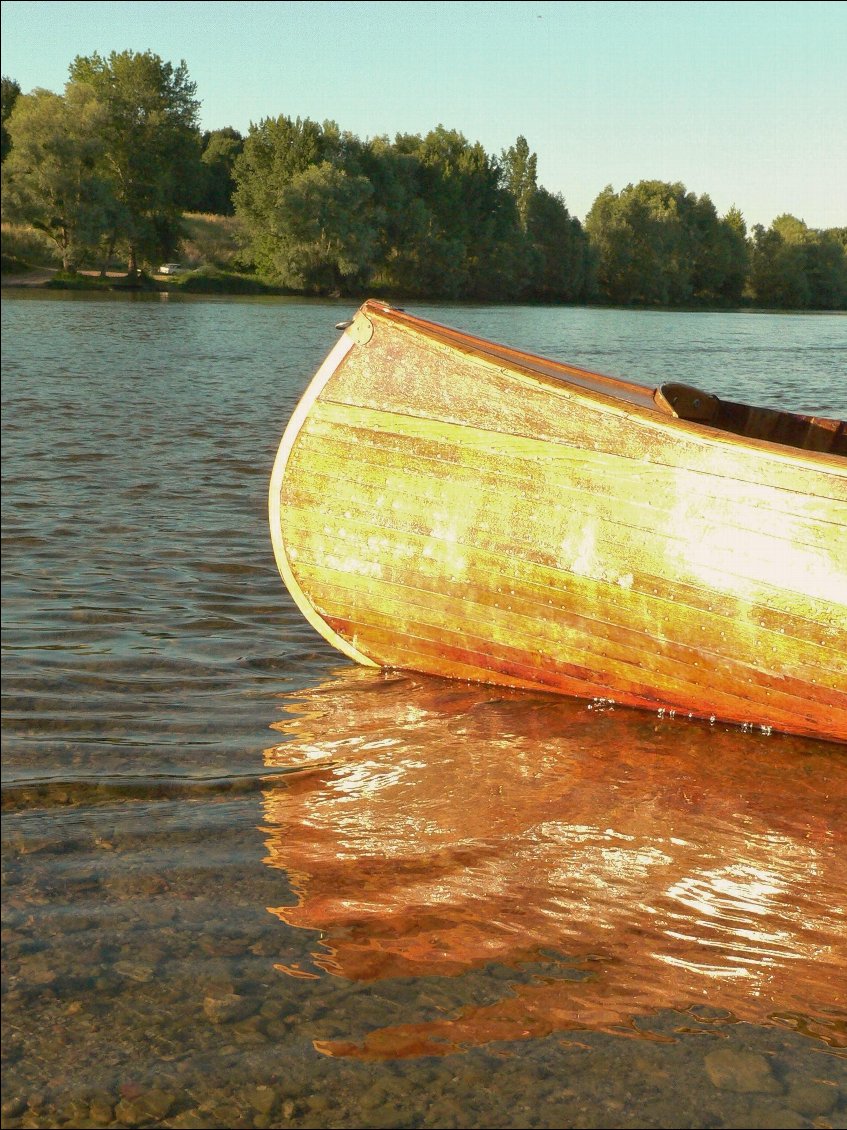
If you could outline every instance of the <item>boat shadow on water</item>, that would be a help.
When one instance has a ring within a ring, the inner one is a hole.
[[[842,746],[786,736],[766,735],[595,703],[354,667],[284,701],[285,717],[273,726],[281,740],[264,752],[269,776],[262,793],[268,866],[286,871],[297,903],[269,908],[286,926],[316,933],[309,963],[278,961],[276,969],[293,977],[332,976],[369,984],[401,978],[432,979],[433,1008],[390,1025],[314,1043],[326,1055],[370,1059],[435,1056],[494,1043],[597,1031],[664,1041],[677,1035],[650,1020],[670,1009],[685,1015],[679,1033],[747,1022],[796,1030],[835,1050],[847,1047],[843,890],[847,887],[844,812],[847,801],[847,767]],[[439,987],[448,979],[500,968],[502,990],[483,1002],[445,1003]]]

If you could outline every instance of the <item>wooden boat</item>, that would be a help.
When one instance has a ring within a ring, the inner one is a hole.
[[[325,639],[358,663],[567,695],[847,743],[847,426],[845,422],[730,403],[686,385],[669,383],[653,390],[469,336],[370,300],[358,311],[308,387],[283,434],[270,483],[270,525],[278,568],[300,610]]]

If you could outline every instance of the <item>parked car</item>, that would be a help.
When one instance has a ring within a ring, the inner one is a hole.
[[[173,275],[180,273],[182,269],[180,263],[165,263],[160,266],[158,274]]]

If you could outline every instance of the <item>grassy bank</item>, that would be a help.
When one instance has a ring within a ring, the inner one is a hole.
[[[188,213],[183,218],[184,234],[174,258],[183,267],[179,274],[170,276],[160,275],[155,269],[147,271],[131,283],[127,278],[125,262],[116,259],[104,265],[85,263],[73,274],[63,273],[56,245],[45,234],[25,225],[2,223],[2,280],[5,285],[43,286],[69,290],[107,290],[132,288],[196,294],[281,294],[289,292],[265,282],[257,276],[249,256],[248,243],[242,227],[235,217]]]

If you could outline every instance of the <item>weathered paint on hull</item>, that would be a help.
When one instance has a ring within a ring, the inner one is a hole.
[[[486,352],[485,344],[368,302],[308,388],[283,437],[270,486],[271,529],[279,570],[304,614],[331,643],[359,662],[487,683],[532,688],[847,742],[847,459],[738,438],[664,415],[653,407],[649,390],[597,378],[506,350]]]

